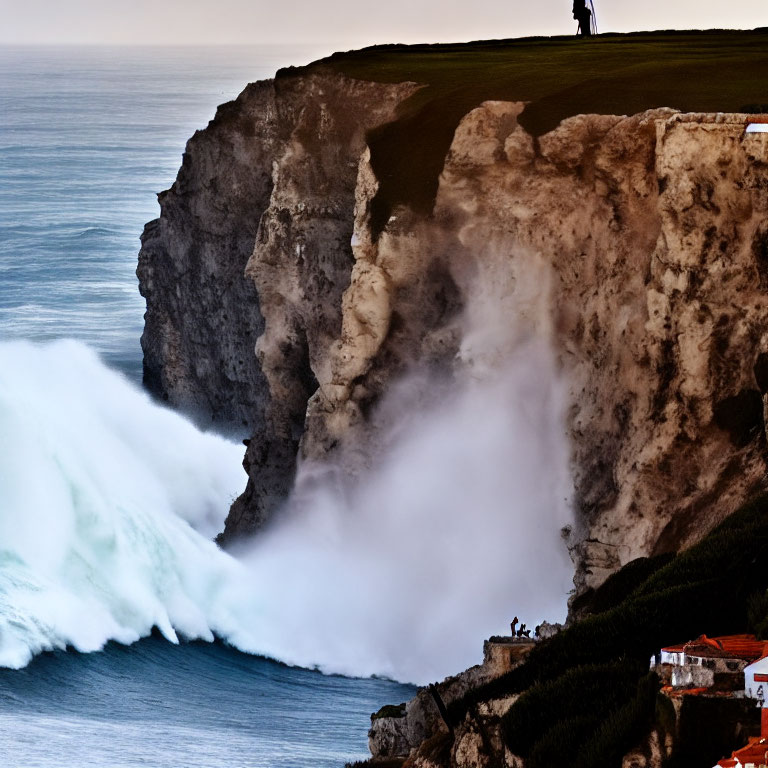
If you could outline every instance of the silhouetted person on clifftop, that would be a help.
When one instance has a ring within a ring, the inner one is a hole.
[[[592,32],[591,27],[591,12],[587,5],[587,0],[574,0],[573,5],[573,18],[578,21],[578,34],[584,37],[591,36]]]

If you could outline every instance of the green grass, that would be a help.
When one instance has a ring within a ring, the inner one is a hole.
[[[380,46],[331,56],[306,68],[282,70],[277,77],[289,77],[311,70],[332,70],[359,79],[390,83],[410,81],[425,85],[402,104],[396,120],[370,133],[373,166],[381,185],[373,207],[375,225],[382,228],[394,208],[402,203],[425,215],[431,212],[443,163],[457,124],[466,113],[486,100],[529,101],[519,122],[536,137],[553,129],[562,119],[581,113],[632,114],[663,105],[685,111],[739,111],[768,104],[768,29],[751,31],[655,32],[626,35],[608,34],[584,40],[570,37],[513,39],[449,45]]]

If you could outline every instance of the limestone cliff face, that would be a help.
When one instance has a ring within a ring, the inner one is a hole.
[[[393,118],[399,102],[416,88],[410,84],[388,86],[334,77],[314,76],[256,83],[247,87],[236,101],[220,107],[214,120],[189,141],[177,180],[171,189],[160,195],[161,217],[145,226],[137,273],[148,306],[142,342],[146,383],[155,394],[196,416],[203,423],[213,420],[226,430],[253,436],[244,463],[250,477],[245,492],[233,505],[224,538],[253,531],[289,493],[308,399],[317,386],[316,375],[341,324],[341,296],[346,289],[353,260],[350,247],[355,180],[366,131]]]
[[[318,458],[349,436],[358,444],[366,441],[365,404],[379,395],[397,372],[415,361],[455,354],[454,313],[467,294],[472,266],[486,261],[515,277],[537,261],[556,276],[550,294],[550,334],[570,388],[569,429],[572,437],[579,529],[572,538],[579,588],[596,585],[620,565],[645,554],[683,547],[695,541],[762,484],[765,475],[763,409],[768,319],[763,272],[766,246],[768,147],[764,135],[744,135],[744,116],[679,115],[664,109],[632,117],[579,116],[536,141],[516,123],[524,104],[486,103],[466,116],[457,131],[442,174],[433,216],[428,222],[399,210],[375,242],[368,227],[367,207],[375,188],[365,154],[361,160],[356,213],[355,268],[343,302],[343,331],[331,359],[332,378],[311,400],[303,450]]]
[[[398,208],[381,232],[371,225],[371,204],[378,186],[365,142],[366,131],[395,117],[397,106],[416,86],[376,84],[316,73],[250,86],[237,101],[222,108],[210,127],[191,139],[176,185],[161,197],[162,215],[145,230],[138,274],[149,307],[143,341],[148,383],[171,402],[214,418],[245,423],[252,435],[245,462],[250,480],[227,522],[227,537],[252,532],[289,492],[297,454],[310,461],[334,458],[353,473],[376,454],[376,404],[403,371],[416,364],[450,367],[460,343],[456,323],[479,265],[492,264],[515,301],[516,280],[533,269],[548,281],[549,321],[539,329],[553,342],[571,393],[569,414],[579,527],[570,538],[580,589],[597,584],[620,565],[640,555],[686,546],[702,535],[762,483],[765,474],[763,396],[768,384],[768,135],[746,134],[743,115],[682,115],[663,109],[629,117],[585,115],[569,119],[536,140],[517,123],[523,103],[486,102],[463,117],[446,160],[431,216]]]
[[[545,259],[557,276],[552,294],[553,340],[571,388],[569,427],[572,437],[578,510],[583,529],[575,541],[580,587],[602,582],[609,571],[640,555],[683,547],[698,539],[764,481],[763,367],[768,343],[764,267],[768,205],[768,144],[764,135],[745,134],[745,116],[678,115],[664,109],[632,117],[582,116],[570,119],[535,142],[514,123],[522,105],[490,103],[469,114],[458,129],[442,178],[434,216],[442,231],[454,233],[457,255],[506,252],[510,268],[533,253]]]
[[[160,195],[161,217],[145,226],[137,273],[141,292],[148,302],[143,337],[145,383],[157,396],[195,415],[203,423],[213,420],[224,427],[247,433],[263,429],[266,384],[252,351],[264,325],[254,284],[243,279],[243,270],[251,253],[260,217],[268,204],[272,188],[271,163],[278,144],[280,128],[272,82],[250,85],[235,102],[222,106],[206,131],[198,131],[189,141],[174,187]]]

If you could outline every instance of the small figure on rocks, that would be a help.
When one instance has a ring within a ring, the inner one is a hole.
[[[574,0],[573,5],[573,18],[578,21],[578,35],[584,37],[591,36],[592,32],[591,22],[592,14],[587,4],[588,0]]]
[[[511,627],[511,633],[512,637],[516,637],[516,626],[518,622],[518,618],[519,617],[515,616],[510,625]]]
[[[526,624],[522,623],[517,633],[517,637],[520,638],[526,636]],[[530,631],[528,631],[528,635],[530,635]]]

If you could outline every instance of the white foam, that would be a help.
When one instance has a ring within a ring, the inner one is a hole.
[[[88,348],[78,343],[0,343],[0,665],[19,667],[41,650],[71,646],[91,652],[110,640],[131,643],[157,626],[168,639],[222,637],[245,651],[261,653],[292,663],[352,675],[376,674],[417,683],[438,679],[479,661],[484,636],[505,632],[513,614],[530,624],[563,618],[572,570],[559,529],[570,522],[569,451],[563,428],[564,398],[549,340],[544,274],[535,270],[531,278],[490,274],[479,282],[463,324],[463,344],[450,381],[414,371],[393,387],[378,412],[383,447],[370,471],[353,487],[339,482],[333,467],[303,465],[292,509],[235,561],[209,541],[246,479],[240,467],[242,447],[200,432],[179,416],[161,408],[104,365]]]
[[[157,627],[173,642],[177,633],[211,640],[213,631],[226,636],[232,628],[227,606],[219,601],[222,584],[236,577],[237,564],[205,537],[220,529],[229,502],[242,486],[241,447],[202,433],[180,417],[151,403],[148,398],[100,362],[94,353],[80,343],[68,341],[38,346],[22,342],[0,343],[0,665],[18,667],[42,650],[72,646],[83,651],[97,650],[109,639],[130,643]]]

